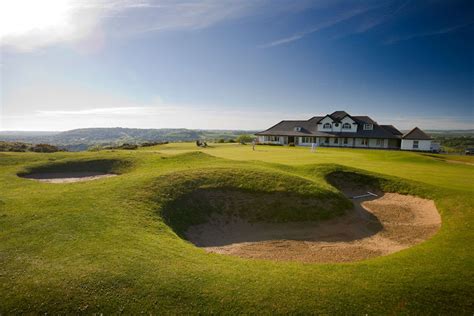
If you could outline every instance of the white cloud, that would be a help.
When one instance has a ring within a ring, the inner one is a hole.
[[[114,96],[104,93],[76,87],[60,86],[37,85],[32,87],[24,87],[11,92],[3,98],[0,108],[3,112],[0,118],[0,130],[64,130],[87,127],[113,127],[118,126],[140,128],[168,128],[179,127],[209,129],[256,129],[265,128],[284,118],[295,118],[293,113],[261,110],[249,110],[232,108],[213,105],[179,104],[162,100],[158,95],[149,101],[129,98],[125,96]],[[306,119],[313,113],[299,113],[299,119]]]
[[[38,116],[43,117],[64,117],[79,116],[102,115],[106,115],[110,116],[119,115],[138,115],[145,114],[153,109],[152,107],[113,107],[109,108],[97,108],[82,110],[71,110],[67,111],[61,110],[39,110],[35,112]]]
[[[149,128],[181,128],[204,129],[240,129],[255,130],[267,128],[283,118],[293,118],[295,114],[275,111],[255,111],[235,110],[228,108],[212,106],[202,106],[198,108],[193,105],[168,105],[162,105],[139,107],[111,108],[100,108],[87,110],[55,111],[47,111],[39,110],[32,113],[26,113],[22,115],[14,115],[4,116],[0,121],[0,130],[68,130],[76,128],[97,127],[112,127]],[[308,113],[299,115],[296,119],[306,119],[312,115]]]
[[[98,10],[89,10],[86,1],[79,2],[71,0],[42,0],[40,1],[17,0],[13,1],[0,1],[0,43],[2,46],[11,47],[17,50],[24,51],[28,51],[59,42],[68,42],[82,39],[93,31],[98,26]]]
[[[299,11],[316,4],[306,1],[296,4],[289,0],[285,0],[275,3],[263,0],[245,1],[209,0],[184,0],[180,1],[166,0],[19,0],[10,1],[0,1],[0,45],[23,51],[30,51],[50,45],[60,43],[79,43],[86,46],[102,46],[105,38],[110,35],[124,36],[147,32],[153,32],[172,29],[183,29],[192,30],[208,27],[223,21],[253,14],[287,11]]]

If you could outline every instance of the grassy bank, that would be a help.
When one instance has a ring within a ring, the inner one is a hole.
[[[325,313],[386,314],[403,313],[426,314],[472,314],[474,282],[472,244],[474,170],[473,160],[452,163],[430,156],[410,152],[319,148],[315,154],[304,148],[290,148],[258,146],[256,152],[249,146],[226,144],[200,149],[192,144],[169,144],[132,151],[109,151],[78,153],[0,153],[0,313],[161,313]],[[281,220],[294,219],[292,209],[304,210],[303,214],[319,219],[324,212],[336,217],[347,203],[327,180],[334,172],[353,181],[354,175],[374,186],[373,180],[384,190],[413,194],[433,199],[442,216],[443,223],[440,232],[427,242],[389,256],[348,264],[324,264],[282,263],[260,260],[249,260],[207,253],[179,237],[178,233],[190,224],[202,221],[208,207],[223,208],[198,197],[224,192],[244,194],[246,200],[265,201],[260,208],[260,217],[276,218],[265,199],[277,201],[276,213]],[[117,177],[87,182],[64,184],[42,183],[18,177],[17,173],[75,165],[85,161],[118,173]],[[306,199],[333,201],[330,207],[312,207],[305,209],[290,202]],[[185,211],[193,208],[199,212],[190,216]]]

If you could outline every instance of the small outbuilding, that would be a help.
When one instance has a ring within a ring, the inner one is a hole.
[[[417,127],[413,128],[413,129],[402,136],[401,145],[402,150],[425,151],[433,151],[433,142],[432,138]]]

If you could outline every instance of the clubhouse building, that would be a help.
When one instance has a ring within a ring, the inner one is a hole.
[[[266,130],[261,132],[256,133],[258,143],[263,144],[310,146],[315,143],[319,146],[336,147],[367,148],[394,149],[422,151],[430,151],[437,150],[437,144],[433,143],[431,137],[416,127],[407,133],[404,134],[392,125],[380,125],[368,116],[352,116],[344,111],[335,111],[334,113],[323,116],[312,117],[308,120],[288,120],[282,121]]]

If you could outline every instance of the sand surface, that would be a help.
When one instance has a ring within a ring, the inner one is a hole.
[[[428,239],[436,233],[441,225],[441,219],[433,201],[411,196],[390,193],[386,193],[379,197],[373,197],[353,200],[354,208],[345,215],[331,220],[319,222],[263,223],[251,223],[241,218],[214,214],[207,223],[190,227],[185,234],[188,240],[209,252],[237,256],[247,258],[256,258],[283,261],[320,262],[348,262],[386,255],[402,250]]]
[[[111,177],[118,176],[115,174],[108,174],[100,172],[60,172],[56,173],[38,173],[22,176],[22,177],[39,181],[43,182],[54,183],[68,183],[85,181],[89,181],[98,179]]]

